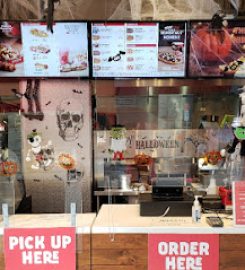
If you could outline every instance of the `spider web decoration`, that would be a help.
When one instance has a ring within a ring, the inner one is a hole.
[[[55,6],[54,20],[77,20],[81,19],[88,20],[95,19],[108,20],[142,20],[146,19],[163,20],[168,20],[211,19],[214,13],[221,9],[228,14],[233,14],[237,15],[238,13],[243,14],[245,9],[245,0],[61,0],[59,5]],[[0,0],[0,18],[3,19],[15,20],[38,19],[43,17],[43,10],[47,5],[47,0]]]
[[[210,19],[214,13],[220,9],[220,5],[213,0],[198,1],[194,0],[132,0],[122,0],[109,19],[124,18],[130,18],[134,20],[138,20],[147,18],[151,18],[155,20],[180,19]],[[127,9],[123,11],[122,7],[126,7]],[[129,1],[129,7],[128,3]],[[128,15],[131,14],[131,16]]]
[[[20,20],[35,19],[40,18],[41,12],[41,8],[40,1],[36,0],[0,0],[0,18],[2,19],[15,20]]]

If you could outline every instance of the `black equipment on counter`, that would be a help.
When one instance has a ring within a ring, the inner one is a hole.
[[[208,216],[210,217],[206,217],[206,220],[209,225],[209,226],[214,227],[223,227],[224,225],[223,221],[222,220],[219,216]]]
[[[186,177],[182,174],[170,174],[172,175],[166,174],[159,174],[157,178],[153,180],[152,195],[153,200],[154,199],[169,200],[173,199],[176,200],[182,200],[183,198],[184,177]]]
[[[207,195],[203,197],[201,203],[202,203],[202,207],[205,209],[215,210],[219,209],[223,209],[224,208],[222,204],[222,200],[221,200],[220,196],[216,195]]]
[[[188,197],[188,196],[182,200],[153,200],[151,194],[146,194],[142,193],[139,198],[140,202],[140,216],[192,216],[192,209],[193,201],[194,201],[193,197]]]
[[[185,178],[184,175],[176,174],[177,175],[172,174],[170,175],[160,175],[153,181],[152,194],[142,193],[139,198],[140,204],[140,215],[143,216],[192,216],[192,207],[194,199],[193,194],[188,194],[184,192],[184,182]]]

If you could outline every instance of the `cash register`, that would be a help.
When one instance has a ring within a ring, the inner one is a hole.
[[[184,190],[185,182],[185,174],[158,174],[157,177],[152,180],[152,193],[144,194],[145,193],[140,194],[140,199],[139,197],[140,205],[140,215],[143,216],[192,216],[192,207],[194,198],[192,192],[188,192]]]

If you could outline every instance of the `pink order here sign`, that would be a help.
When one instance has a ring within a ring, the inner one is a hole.
[[[215,234],[149,234],[148,243],[148,270],[218,270],[219,268],[219,236]]]
[[[76,240],[75,227],[69,228],[21,228],[23,229],[7,228],[4,231],[4,246],[5,266],[5,270],[11,270],[15,269],[22,270],[72,270],[76,270]]]
[[[245,225],[245,181],[236,181],[232,183],[232,196],[233,206],[234,224],[236,226],[240,226],[244,227]]]

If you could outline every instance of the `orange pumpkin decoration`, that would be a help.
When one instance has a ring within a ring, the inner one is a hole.
[[[6,162],[2,162],[1,165],[0,170],[0,174],[4,176],[11,176],[16,174],[17,172],[17,164],[15,162],[11,161],[4,161]]]
[[[138,154],[140,155],[136,155],[134,158],[135,163],[138,165],[148,165],[152,162],[152,158],[150,156],[143,154]]]
[[[207,162],[212,165],[217,165],[217,164],[221,159],[222,161],[222,159],[221,155],[219,151],[213,151],[208,153],[207,152],[206,158],[207,156]]]
[[[58,162],[60,166],[66,170],[70,170],[75,168],[75,161],[73,157],[71,155],[64,153],[65,154],[61,154],[58,158]]]

